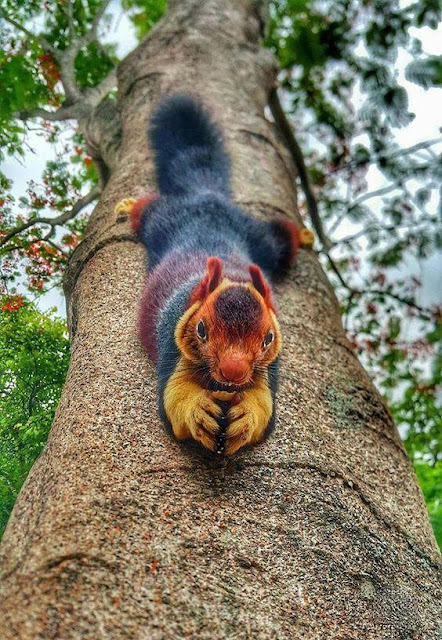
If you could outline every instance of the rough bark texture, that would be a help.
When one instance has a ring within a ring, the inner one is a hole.
[[[157,418],[154,369],[137,342],[135,321],[144,275],[144,252],[131,235],[126,218],[117,218],[112,209],[120,198],[155,190],[151,157],[145,142],[145,122],[158,98],[166,92],[186,91],[202,97],[222,126],[233,160],[236,201],[259,215],[296,215],[291,161],[263,112],[274,75],[268,54],[259,49],[261,22],[252,4],[231,0],[182,0],[171,5],[168,16],[118,69],[122,141],[113,173],[88,226],[87,238],[71,261],[67,282],[72,343],[72,359],[67,382],[47,447],[30,474],[11,518],[2,546],[2,639],[146,639],[181,638],[436,639],[440,630],[440,585],[439,558],[420,490],[388,411],[349,347],[341,326],[338,304],[313,252],[302,251],[296,268],[276,292],[285,339],[276,433],[267,443],[225,460],[170,440]]]

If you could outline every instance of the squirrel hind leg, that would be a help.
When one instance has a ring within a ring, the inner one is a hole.
[[[115,208],[115,213],[120,214],[126,214],[130,215],[132,229],[137,233],[139,233],[141,228],[141,222],[142,216],[147,205],[157,198],[158,194],[152,194],[139,199],[131,198],[127,198],[120,201]]]
[[[314,238],[313,234],[310,230],[305,228],[301,229],[293,222],[284,218],[280,217],[270,222],[270,225],[275,239],[280,247],[279,258],[276,271],[281,274],[285,272],[295,261],[300,248],[312,248]]]
[[[142,222],[142,218],[147,206],[151,204],[155,200],[158,198],[158,194],[152,194],[139,199],[135,201],[132,207],[131,214],[131,225],[133,230],[137,233],[141,233]]]

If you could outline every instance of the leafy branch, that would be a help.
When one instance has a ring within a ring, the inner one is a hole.
[[[20,119],[25,119],[33,117],[40,117],[49,121],[57,121],[69,119],[78,119],[85,118],[91,111],[114,87],[116,83],[116,73],[114,68],[96,87],[83,90],[79,87],[75,77],[75,61],[79,51],[97,39],[97,32],[99,24],[111,0],[103,0],[95,15],[91,26],[83,36],[74,37],[73,10],[72,0],[68,4],[68,25],[70,41],[65,49],[56,48],[44,37],[34,34],[0,8],[0,14],[4,20],[41,45],[46,52],[50,53],[59,66],[60,79],[65,95],[65,104],[54,112],[39,108],[28,111],[22,110],[15,115]]]
[[[35,34],[30,31],[13,18],[7,14],[4,10],[0,8],[0,16],[2,16],[4,20],[16,28],[23,33],[28,37],[41,45],[44,50],[54,55],[57,53],[57,49],[46,40],[43,36]]]
[[[101,192],[101,187],[97,184],[91,191],[76,202],[72,208],[54,218],[44,217],[37,217],[17,226],[0,239],[0,247],[4,247],[11,239],[32,227],[38,225],[49,225],[50,229],[48,233],[43,239],[47,241],[53,236],[56,227],[64,225],[65,223],[74,218],[88,205],[99,197]]]
[[[388,297],[417,310],[423,318],[430,320],[434,314],[428,309],[423,308],[410,299],[401,296],[387,290],[369,289],[365,290],[352,287],[343,276],[338,266],[329,251],[336,245],[326,236],[322,223],[316,198],[309,177],[302,151],[295,137],[291,126],[282,108],[276,88],[272,88],[269,98],[269,105],[273,116],[282,134],[296,166],[305,197],[310,218],[323,247],[322,251],[326,258],[332,271],[333,271],[341,285],[349,292],[349,307],[355,298],[365,295],[375,295]],[[354,206],[374,197],[382,196],[398,187],[394,184],[363,195],[355,202]],[[413,151],[417,146],[421,149],[423,145],[415,145]]]

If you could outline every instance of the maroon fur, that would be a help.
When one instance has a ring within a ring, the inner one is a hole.
[[[158,197],[158,194],[152,194],[139,199],[133,204],[131,212],[131,225],[132,229],[138,233],[140,229],[141,223],[141,218],[144,211],[145,207]]]
[[[284,218],[280,216],[275,220],[286,233],[288,237],[289,241],[290,251],[290,262],[294,262],[300,247],[300,232],[299,228],[295,223]]]
[[[216,300],[215,305],[216,316],[223,324],[228,333],[233,337],[240,335],[246,335],[258,331],[260,327],[262,314],[262,308],[256,297],[246,288],[242,286],[228,288],[220,293]]]

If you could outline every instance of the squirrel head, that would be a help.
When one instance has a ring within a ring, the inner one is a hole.
[[[193,364],[205,373],[207,385],[218,390],[239,390],[252,385],[255,377],[264,374],[265,368],[275,360],[281,349],[281,336],[272,301],[270,288],[264,278],[259,267],[252,265],[249,269],[252,282],[236,283],[222,277],[222,261],[218,258],[212,257],[207,260],[206,274],[193,292],[190,302],[190,306],[177,325],[175,333],[176,343],[185,357]]]

